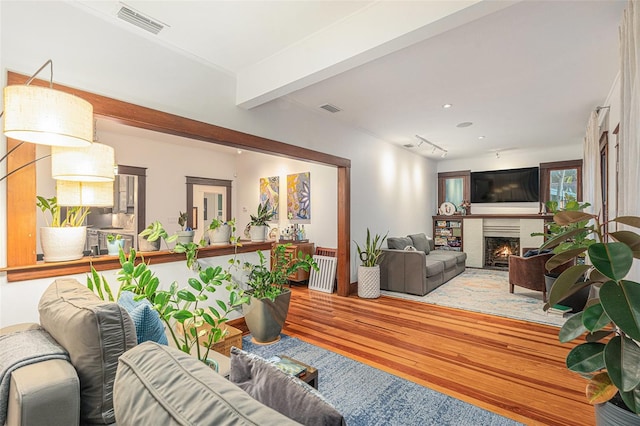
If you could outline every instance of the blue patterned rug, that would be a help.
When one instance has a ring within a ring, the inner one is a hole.
[[[279,342],[269,345],[257,345],[251,342],[250,336],[243,337],[243,349],[266,358],[276,355],[288,355],[319,370],[319,390],[344,416],[348,426],[367,426],[371,425],[406,426],[446,425],[467,426],[475,425],[490,426],[503,426],[521,425],[514,421],[414,383],[332,352],[283,334]]]
[[[513,294],[509,293],[508,272],[504,271],[468,268],[461,274],[424,296],[419,296],[387,291],[381,291],[383,295],[413,300],[421,302],[511,318],[561,327],[567,319],[543,312],[542,292],[530,290],[515,286]]]

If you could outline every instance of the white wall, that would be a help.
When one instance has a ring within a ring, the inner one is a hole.
[[[29,75],[49,58],[54,60],[55,69],[54,80],[59,83],[151,108],[351,159],[351,238],[362,242],[368,226],[373,232],[403,235],[421,230],[429,233],[431,229],[431,215],[435,212],[436,166],[434,162],[387,143],[340,123],[321,113],[304,109],[285,100],[277,100],[248,111],[235,107],[235,82],[234,78],[121,29],[66,3],[65,2],[0,2],[0,65],[3,87],[6,83],[6,71],[10,70]],[[40,280],[8,284],[3,273],[0,277],[0,326],[35,317],[34,309],[44,287]],[[116,159],[123,164],[140,165],[137,146],[127,146],[123,148],[116,147]],[[151,208],[160,212],[158,218],[166,221],[178,215],[177,211],[163,211],[157,195],[166,196],[167,189],[149,195]],[[6,210],[2,207],[0,213],[0,261],[6,263]],[[184,199],[183,183],[169,183],[176,199]],[[204,170],[188,169],[190,173],[180,170],[179,175],[204,175]],[[351,280],[355,282],[357,264],[353,255]],[[6,189],[0,185],[2,206],[6,205]],[[173,158],[163,158],[167,168],[172,167]],[[185,265],[174,264],[180,274]],[[1,151],[6,147],[4,138],[0,141]],[[161,155],[163,148],[151,155]],[[157,177],[155,171],[149,179]],[[156,172],[162,176],[165,170]]]

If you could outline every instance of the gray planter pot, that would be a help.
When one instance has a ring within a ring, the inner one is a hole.
[[[144,252],[147,251],[158,251],[160,250],[161,238],[155,241],[151,242],[149,242],[146,238],[140,237],[138,237],[138,251]]]
[[[640,425],[640,416],[616,405],[610,402],[607,402],[602,404],[596,404],[594,407],[595,410],[596,426],[629,426]]]
[[[256,342],[264,344],[278,341],[288,313],[291,297],[291,290],[285,290],[285,292],[278,296],[273,302],[268,299],[258,299],[251,297],[249,305],[243,305],[243,311],[247,326]]]

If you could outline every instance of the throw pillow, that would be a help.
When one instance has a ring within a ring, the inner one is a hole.
[[[80,381],[80,409],[81,423],[95,425],[115,423],[113,407],[113,386],[119,356],[136,345],[135,328],[126,310],[116,303],[101,300],[90,290],[75,279],[56,279],[44,292],[39,302],[38,308],[42,327],[60,344],[68,351],[71,363],[76,370]]]
[[[417,250],[414,246],[410,245],[409,245],[404,248],[404,251],[417,251]]]
[[[411,245],[413,244],[410,238],[408,237],[388,237],[387,240],[387,247],[390,249],[396,249],[401,250],[405,249],[406,246]]]
[[[257,400],[283,414],[289,418],[305,425],[346,425],[343,416],[314,389],[296,377],[285,373],[272,364],[260,357],[232,346],[231,351],[231,368],[229,380],[237,385]]]
[[[414,247],[419,251],[424,251],[427,255],[430,251],[429,242],[425,234],[423,233],[419,233],[421,234],[413,234],[408,236],[411,240],[413,244]]]
[[[151,304],[146,298],[139,301],[134,301],[135,293],[128,291],[123,291],[119,297],[118,304],[126,309],[134,323],[137,337],[137,344],[147,341],[151,341],[165,345],[169,345],[164,328],[164,325],[157,311],[154,310]]]
[[[176,348],[165,346],[152,342],[146,342],[126,352],[119,359],[114,387],[114,407],[118,425],[248,425],[280,425],[287,426],[298,424],[258,402],[245,392],[196,358],[180,351]]]

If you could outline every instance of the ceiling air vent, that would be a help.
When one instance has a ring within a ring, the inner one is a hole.
[[[164,27],[164,25],[154,21],[147,17],[128,8],[123,6],[117,13],[117,17],[138,27],[154,34],[158,34]]]
[[[411,148],[415,147],[415,145],[410,143],[402,145],[406,148]]]
[[[320,108],[332,113],[336,113],[340,111],[341,111],[341,109],[333,105],[329,104],[325,104],[321,106],[320,107]]]

